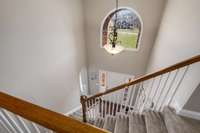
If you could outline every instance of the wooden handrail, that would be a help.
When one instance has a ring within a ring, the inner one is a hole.
[[[109,132],[90,125],[78,121],[71,118],[55,112],[49,110],[39,106],[33,104],[15,97],[9,95],[2,92],[0,92],[0,107],[5,109],[24,118],[41,125],[56,132],[61,133],[109,133]]]
[[[175,70],[179,69],[192,64],[200,61],[200,55],[198,55],[196,56],[191,58],[184,61],[180,62],[176,64],[160,70],[156,72],[143,76],[132,81],[127,83],[122,84],[116,87],[106,90],[105,92],[99,93],[95,95],[85,98],[85,101],[89,100],[105,95],[119,90],[124,89],[129,86],[134,85],[141,82],[151,79],[166,73],[171,72]]]

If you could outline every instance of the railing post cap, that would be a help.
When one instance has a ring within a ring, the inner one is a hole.
[[[87,96],[83,95],[82,94],[80,98],[81,102],[83,102],[87,100]]]

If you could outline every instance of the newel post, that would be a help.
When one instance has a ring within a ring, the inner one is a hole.
[[[86,104],[87,100],[87,96],[81,96],[80,99],[80,101],[82,105],[83,121],[83,122],[87,122],[86,113],[86,107],[87,109]]]

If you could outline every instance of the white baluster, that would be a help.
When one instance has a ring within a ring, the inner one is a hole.
[[[120,103],[121,97],[120,98],[121,94],[121,90],[120,90],[118,91],[117,92],[117,98],[116,102],[117,100],[116,104],[117,103],[116,107],[117,106],[116,113],[117,115],[118,111],[120,111],[120,105],[121,107]]]
[[[111,97],[109,93],[108,98],[108,114],[110,117],[111,107]]]
[[[168,104],[169,106],[171,104],[173,99],[174,99],[174,97],[180,86],[189,68],[189,64],[187,67],[186,65],[186,68],[180,80],[179,81],[178,85],[176,86],[175,90],[172,95]]]
[[[40,129],[38,127],[35,123],[31,122],[31,123],[33,127],[37,133],[41,133]]]
[[[153,109],[155,105],[155,100],[159,89],[161,84],[163,75],[162,74],[159,78],[159,81],[155,91],[154,92],[152,99],[152,101],[154,104]]]
[[[156,102],[155,103],[154,109],[156,109],[156,107],[157,107],[161,97],[163,94],[164,90],[166,87],[168,81],[171,74],[171,72],[169,72],[163,86],[161,89],[161,91]]]
[[[96,109],[96,97],[93,101],[93,105],[94,113],[94,122],[96,119],[96,112],[97,114]]]
[[[129,112],[130,108],[129,104],[130,100],[131,94],[132,89],[129,87],[127,87],[127,92],[125,104],[125,112],[123,113],[126,113],[126,108],[127,108]]]
[[[16,122],[13,118],[9,113],[9,112],[3,109],[2,110],[1,109],[2,113],[10,124],[11,126],[12,124],[12,126],[15,130],[17,132],[24,133],[24,132],[21,128]]]
[[[116,97],[117,97],[117,93],[116,91],[113,95],[114,97],[113,98],[112,111],[112,112],[113,117],[115,113],[117,108]],[[115,107],[115,105],[116,105],[116,106]]]
[[[134,109],[134,103],[133,103],[135,99],[134,100],[136,89],[136,85],[133,85],[132,87],[132,91],[130,103],[130,106],[133,107],[133,110],[130,112],[133,113]]]
[[[20,122],[22,126],[23,124],[23,126],[27,133],[31,133],[31,132],[26,123],[25,123],[23,118],[19,116],[16,116],[16,117]]]
[[[12,130],[7,126],[9,125],[5,125],[7,124],[1,119],[0,118],[0,123],[3,127],[8,133],[12,133]]]
[[[90,111],[90,105],[88,100],[86,103],[86,107],[88,119],[90,122],[91,116],[91,112],[90,114],[91,109]]]
[[[105,102],[104,107],[104,114],[106,118],[107,112],[107,99],[104,95],[104,104]]]
[[[145,100],[143,110],[147,108],[147,109],[151,108],[149,106],[147,107],[148,102],[150,102],[151,104],[150,97],[150,96],[152,92],[155,81],[155,78],[153,78],[151,84],[151,86],[149,82],[150,88],[148,85],[148,89],[147,87],[148,91],[147,96]]]
[[[140,96],[142,83],[140,83],[139,86],[136,98],[135,105],[134,105],[137,112],[139,109],[138,107]]]
[[[104,112],[104,106],[103,101],[103,97],[99,98],[101,99],[101,106],[100,104],[101,108],[101,113],[100,111],[101,114],[102,119],[103,118]]]
[[[123,91],[119,94],[121,94],[120,101],[120,112],[119,110],[120,113],[123,112],[123,108],[122,110],[123,106],[124,100],[125,89],[120,90]]]
[[[168,89],[163,98],[161,101],[161,105],[159,110],[162,111],[162,109],[166,100],[171,89],[174,83],[179,72],[179,68],[178,70],[176,70],[175,74],[170,84]]]

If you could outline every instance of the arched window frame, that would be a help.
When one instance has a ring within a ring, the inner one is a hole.
[[[118,10],[125,9],[132,11],[135,15],[136,14],[139,19],[141,24],[141,28],[140,35],[138,41],[137,48],[125,48],[126,51],[139,51],[139,50],[141,46],[141,41],[143,34],[143,24],[144,26],[143,21],[140,15],[135,9],[128,7],[119,7]],[[100,47],[103,48],[103,40],[102,42],[103,38],[103,29],[105,22],[110,15],[116,11],[116,9],[114,9],[110,11],[104,18],[101,23],[100,36]]]

